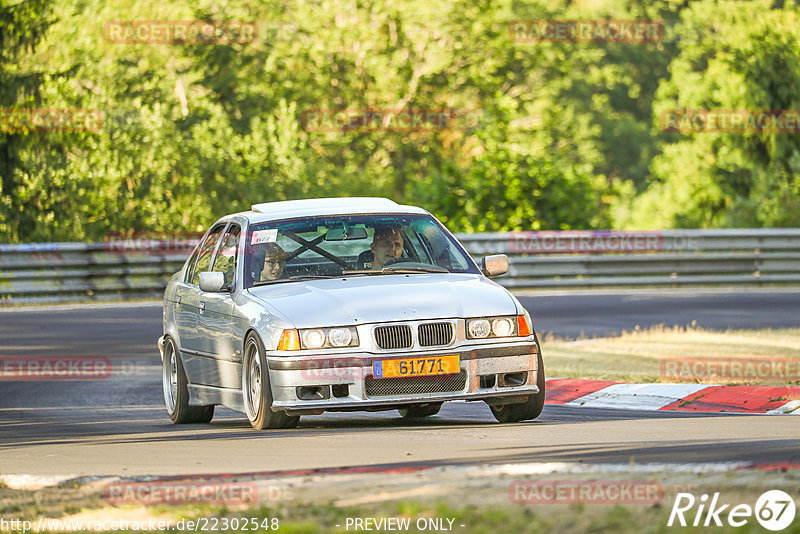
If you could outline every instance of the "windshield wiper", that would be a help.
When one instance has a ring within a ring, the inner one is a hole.
[[[449,271],[445,268],[433,266],[428,267],[420,266],[398,266],[396,267],[392,266],[390,267],[384,267],[382,271],[394,273],[408,273],[406,272],[415,273],[448,273]]]
[[[308,280],[324,279],[328,279],[333,278],[332,276],[322,275],[299,275],[287,278],[283,278],[274,280],[264,280],[252,283],[254,287],[259,286],[266,285],[299,281]]]
[[[342,276],[355,275],[376,275],[387,274],[380,270],[365,269],[361,270],[346,270],[342,271]]]
[[[391,266],[382,268],[383,269],[346,270],[342,272],[342,276],[355,275],[377,275],[418,273],[448,273],[448,270],[440,267],[430,266],[431,267],[411,266],[396,266],[398,267]]]

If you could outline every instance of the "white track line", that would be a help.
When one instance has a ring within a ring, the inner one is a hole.
[[[800,415],[800,400],[794,400],[789,402],[782,406],[772,410],[765,412],[770,415],[783,415],[785,414]]]
[[[565,405],[584,406],[595,408],[610,408],[655,411],[711,386],[706,384],[702,385],[694,384],[615,384],[569,402]]]

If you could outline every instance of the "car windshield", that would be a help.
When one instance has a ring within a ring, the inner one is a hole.
[[[256,224],[251,226],[246,237],[246,286],[267,284],[336,276],[362,276],[405,273],[479,273],[478,269],[465,251],[442,227],[436,220],[427,215],[349,215],[345,216],[308,217]]]

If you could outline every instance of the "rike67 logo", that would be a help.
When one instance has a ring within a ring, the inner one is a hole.
[[[719,503],[719,492],[714,493],[709,503],[709,495],[703,493],[698,500],[692,493],[678,493],[666,526],[672,526],[676,524],[682,526],[723,526],[724,522],[733,527],[740,527],[745,525],[754,517],[763,528],[772,531],[780,531],[790,526],[795,517],[796,511],[796,506],[792,497],[784,491],[778,490],[771,490],[762,494],[757,500],[753,508],[748,504],[739,504],[735,505]]]

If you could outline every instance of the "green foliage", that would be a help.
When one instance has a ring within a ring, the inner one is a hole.
[[[642,196],[633,202],[633,209],[622,217],[625,224],[640,227],[708,227],[723,226],[746,227],[796,226],[800,216],[800,149],[796,132],[752,132],[676,134],[652,162],[653,182]],[[788,3],[782,9],[771,9],[772,2],[713,2],[704,0],[692,4],[683,14],[683,25],[693,29],[698,38],[686,43],[670,66],[671,76],[662,82],[654,107],[656,117],[666,110],[682,109],[737,110],[800,110],[800,13],[796,5]]]
[[[797,109],[800,85],[797,8],[758,2],[724,4],[703,0],[685,6],[668,0],[637,2],[535,2],[475,0],[336,1],[308,0],[187,0],[123,2],[119,0],[13,0],[0,6],[0,108],[98,109],[105,115],[99,132],[0,131],[0,241],[97,240],[110,231],[201,230],[217,217],[257,202],[325,196],[376,195],[426,207],[457,231],[630,227],[788,225],[797,220],[800,155],[791,134],[666,134],[657,128],[658,113],[672,108]],[[514,42],[509,35],[509,22],[520,19],[623,19],[678,20],[700,37],[646,44]],[[258,38],[245,44],[117,44],[104,39],[104,23],[122,20],[237,20],[258,22]],[[447,127],[407,131],[377,130],[319,131],[303,128],[303,113],[318,110],[451,110],[456,114]]]
[[[51,3],[47,0],[27,0],[11,4],[0,4],[0,109],[18,106],[32,106],[41,101],[40,91],[47,73],[25,67],[23,59],[27,54],[33,53],[47,29],[53,21],[51,14]],[[20,195],[16,194],[26,177],[36,172],[37,163],[28,164],[24,154],[37,149],[37,140],[23,137],[8,135],[0,129],[0,235],[15,238],[27,225],[29,217],[24,213],[34,207],[24,193]],[[44,151],[59,153],[58,147],[43,146]]]

